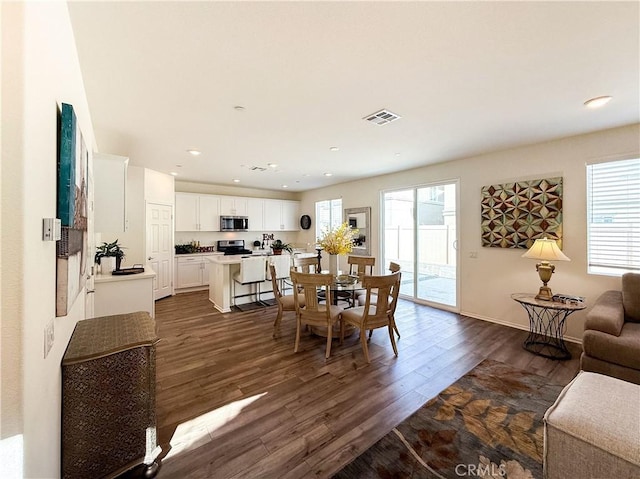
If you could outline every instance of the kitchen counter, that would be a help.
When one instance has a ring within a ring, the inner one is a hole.
[[[111,273],[103,274],[99,274],[95,275],[94,279],[95,283],[100,283],[119,282],[126,281],[139,280],[147,278],[153,278],[157,275],[150,266],[146,266],[144,272],[136,274],[122,275],[112,275]]]
[[[95,287],[94,316],[96,317],[130,313],[140,311],[147,311],[153,319],[155,315],[154,286],[156,274],[150,266],[146,264],[144,273],[124,275],[100,274],[94,276]]]

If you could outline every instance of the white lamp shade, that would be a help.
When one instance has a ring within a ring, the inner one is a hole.
[[[534,244],[532,246],[527,252],[522,255],[522,257],[527,258],[546,261],[570,261],[570,259],[559,249],[555,240],[544,237],[535,240]]]

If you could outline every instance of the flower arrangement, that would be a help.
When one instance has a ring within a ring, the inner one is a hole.
[[[329,254],[341,255],[346,254],[351,252],[354,244],[354,239],[358,234],[358,229],[351,228],[347,222],[345,222],[333,230],[323,230],[323,236],[317,243]]]

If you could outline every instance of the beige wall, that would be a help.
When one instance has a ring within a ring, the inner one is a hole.
[[[84,318],[84,290],[79,296],[66,317],[55,318],[56,266],[55,242],[42,241],[42,219],[56,216],[57,112],[62,102],[72,104],[88,148],[95,149],[93,132],[66,2],[2,2],[2,151],[2,324],[2,360],[0,386],[3,400],[0,412],[0,448],[22,434],[23,446],[11,452],[23,464],[25,478],[57,477],[60,469],[61,359],[76,322]],[[44,328],[51,320],[54,324],[55,341],[46,359],[43,348]],[[0,476],[9,478],[14,471],[6,472],[7,463],[0,460]]]
[[[482,186],[512,181],[518,179],[532,179],[561,175],[564,179],[564,251],[572,261],[558,263],[550,285],[554,291],[585,296],[589,306],[604,290],[619,288],[619,278],[586,274],[586,163],[605,158],[640,154],[640,124],[629,126],[448,162],[306,192],[302,195],[301,214],[310,214],[314,219],[314,205],[316,201],[341,197],[345,208],[372,206],[372,254],[380,257],[380,203],[381,191],[447,180],[458,179],[460,186],[459,224],[460,284],[460,311],[464,314],[522,328],[528,328],[527,318],[523,309],[509,297],[515,292],[536,292],[541,283],[535,270],[535,261],[520,258],[524,251],[482,247],[480,232],[480,192]],[[579,339],[582,334],[585,312],[577,312],[568,319],[567,338]],[[314,227],[307,232],[301,232],[299,242],[314,242]],[[470,258],[470,252],[478,252],[477,259]]]

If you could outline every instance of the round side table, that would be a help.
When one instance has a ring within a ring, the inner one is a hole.
[[[572,313],[586,308],[586,303],[567,303],[556,301],[547,301],[535,299],[535,294],[516,293],[511,295],[511,298],[523,306],[529,316],[529,334],[523,345],[524,349],[541,356],[549,358],[566,360],[571,358],[571,354],[567,348],[563,339],[566,318]]]

